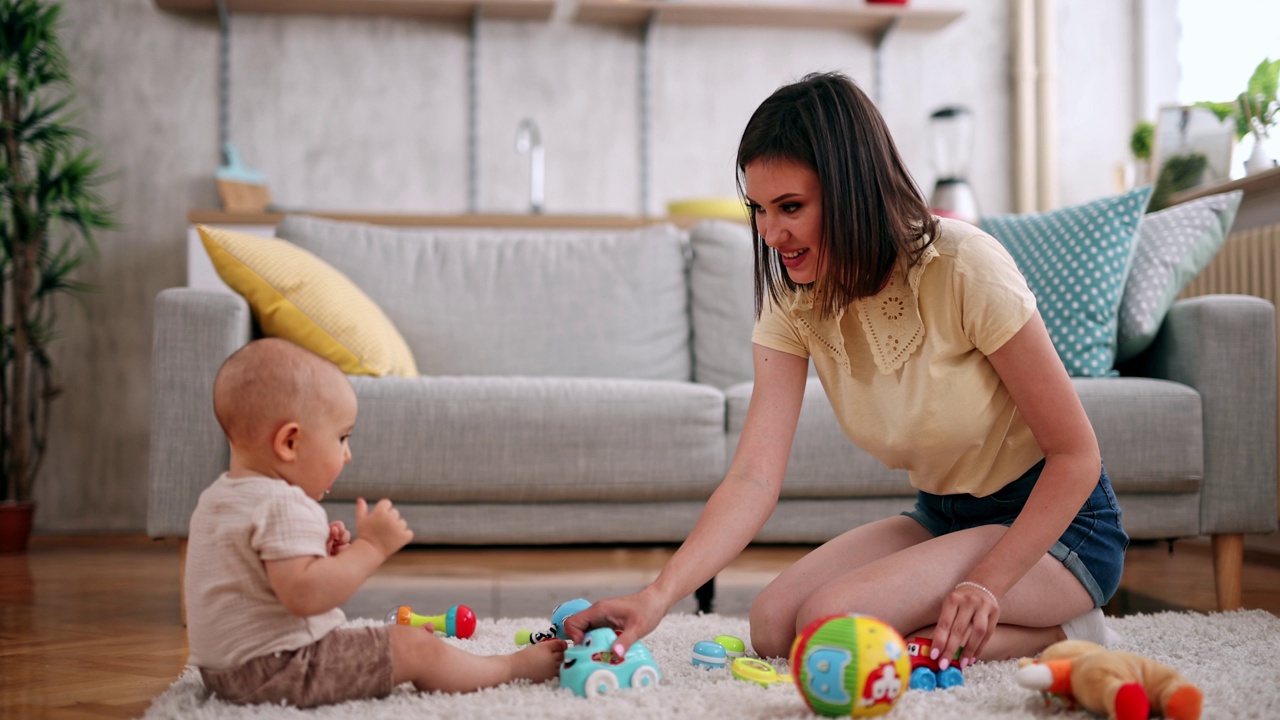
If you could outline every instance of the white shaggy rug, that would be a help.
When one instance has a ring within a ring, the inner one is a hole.
[[[190,668],[149,707],[144,719],[191,718],[211,720],[301,718],[375,720],[397,718],[517,718],[598,718],[648,720],[672,718],[731,720],[814,718],[793,685],[776,684],[767,688],[733,679],[726,670],[706,671],[690,665],[692,645],[723,633],[749,639],[746,619],[717,616],[670,615],[646,641],[662,671],[664,681],[655,689],[623,691],[600,699],[580,699],[554,681],[535,686],[522,682],[470,694],[421,694],[404,684],[388,698],[303,710],[279,706],[234,706],[209,696],[195,670]],[[1116,649],[1134,650],[1174,667],[1205,692],[1204,720],[1280,719],[1280,685],[1276,680],[1280,645],[1280,618],[1261,610],[1206,614],[1168,612],[1107,620],[1125,639]],[[1037,694],[1014,684],[1016,661],[982,663],[965,671],[965,687],[933,692],[908,691],[886,718],[901,720],[964,720],[994,718],[1090,718],[1089,713],[1047,708]],[[451,641],[479,655],[512,652],[516,629],[545,627],[546,618],[481,620],[472,639]],[[775,661],[778,671],[786,671],[786,661]]]

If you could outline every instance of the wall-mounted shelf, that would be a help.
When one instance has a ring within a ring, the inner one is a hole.
[[[555,6],[555,0],[226,0],[228,12],[241,13],[355,15],[412,17],[441,20],[471,20],[477,9],[484,18],[505,19],[549,20]],[[196,13],[217,13],[217,0],[153,0],[161,10]]]
[[[644,26],[652,18],[659,23],[716,26],[745,26],[840,29],[878,35],[895,25],[900,30],[933,31],[942,29],[961,17],[964,10],[924,9],[892,5],[839,4],[825,0],[808,3],[769,3],[704,0],[580,0],[574,20],[586,23]],[[548,20],[555,8],[557,0],[227,0],[228,11],[238,13],[380,15],[461,20],[471,18],[477,10],[486,18]],[[160,9],[178,12],[213,13],[217,11],[217,0],[153,0]]]
[[[898,29],[926,31],[941,30],[962,16],[963,10],[939,10],[917,9],[901,6],[884,6],[819,2],[804,4],[663,0],[581,0],[576,17],[577,21],[605,24],[644,25],[652,17],[659,23],[697,25],[840,29],[877,35],[886,32],[896,21]]]

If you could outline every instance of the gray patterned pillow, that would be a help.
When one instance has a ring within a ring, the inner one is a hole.
[[[1124,361],[1142,353],[1154,339],[1169,309],[1180,292],[1210,261],[1222,246],[1234,219],[1244,192],[1236,190],[1198,199],[1146,215],[1140,223],[1137,245],[1121,302],[1119,316],[1117,360]]]

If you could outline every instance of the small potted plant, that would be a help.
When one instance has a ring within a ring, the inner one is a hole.
[[[1265,144],[1269,137],[1271,129],[1280,119],[1280,105],[1277,101],[1277,86],[1280,79],[1280,60],[1271,61],[1268,57],[1256,67],[1247,84],[1246,90],[1229,102],[1203,102],[1198,104],[1211,109],[1221,120],[1232,116],[1236,122],[1237,139],[1242,139],[1251,133],[1255,140],[1252,154],[1245,162],[1246,173],[1251,174],[1274,167],[1276,162],[1270,157]]]
[[[111,214],[95,190],[102,180],[99,164],[91,152],[80,147],[85,135],[69,124],[70,78],[64,53],[56,33],[61,6],[41,0],[0,0],[0,175],[0,552],[25,550],[34,514],[33,486],[46,453],[51,404],[60,392],[48,346],[56,335],[56,295],[85,289],[70,276],[95,247],[93,232],[115,226]]]

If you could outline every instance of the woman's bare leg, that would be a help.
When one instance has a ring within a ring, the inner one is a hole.
[[[862,526],[825,544],[784,572],[758,597],[751,614],[753,647],[763,656],[784,656],[795,634],[813,620],[833,614],[855,612],[877,616],[905,635],[927,634],[937,620],[943,599],[1008,529],[1003,526],[983,526],[934,538],[912,519],[898,516]],[[1002,611],[996,631],[984,651],[982,660],[1035,654],[1061,636],[1060,624],[1092,608],[1092,600],[1080,582],[1057,560],[1046,554],[1001,600]]]

